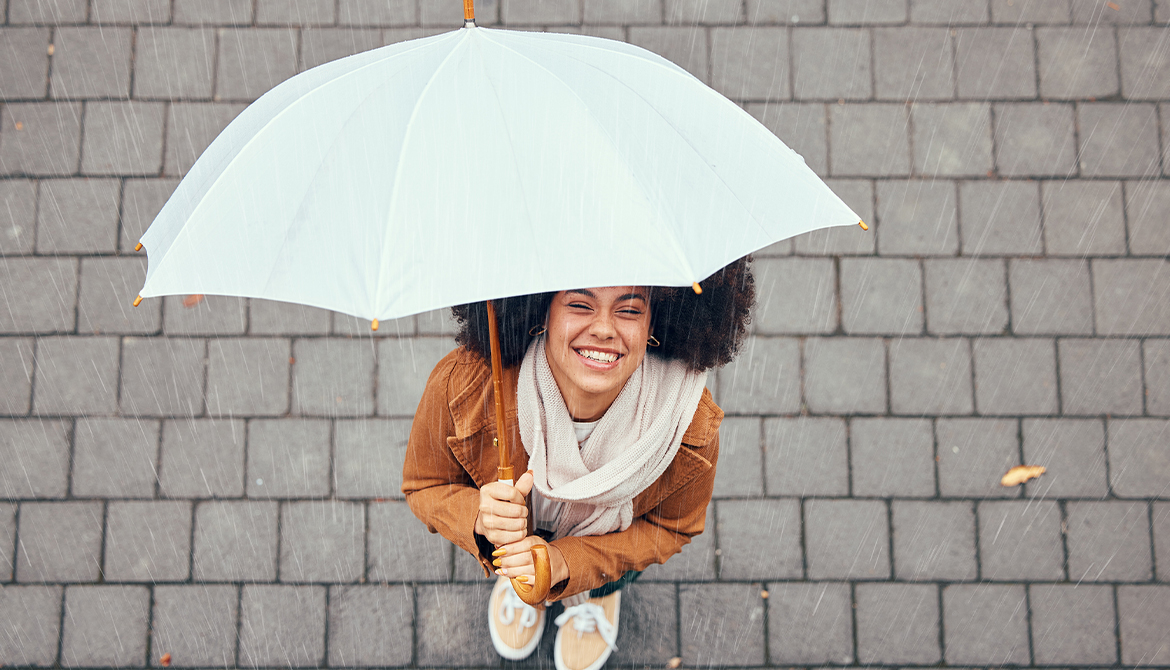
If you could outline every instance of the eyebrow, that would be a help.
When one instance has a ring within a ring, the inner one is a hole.
[[[647,302],[647,299],[643,293],[635,292],[620,295],[615,302],[621,302],[629,300],[638,299]],[[576,289],[566,291],[566,294],[580,294],[593,299],[597,299],[596,295],[592,292],[586,289]]]

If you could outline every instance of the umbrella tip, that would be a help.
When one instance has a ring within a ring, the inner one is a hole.
[[[864,231],[868,231],[869,229],[868,225],[863,221],[859,221],[860,226]]]
[[[379,324],[378,319],[373,319],[372,321],[371,328],[373,331],[377,331],[379,326]]]
[[[135,251],[139,251],[143,248],[143,244],[140,242],[138,242],[135,247]]]
[[[139,306],[143,299],[141,295],[138,295],[134,301],[133,302],[133,306],[135,307]]]
[[[694,290],[695,294],[699,295],[702,294],[702,289],[699,283],[698,282],[694,282],[692,286],[693,290]]]

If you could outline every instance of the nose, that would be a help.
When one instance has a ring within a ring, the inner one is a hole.
[[[616,337],[616,329],[613,316],[608,310],[599,310],[595,315],[590,324],[589,333],[600,340],[608,340]]]

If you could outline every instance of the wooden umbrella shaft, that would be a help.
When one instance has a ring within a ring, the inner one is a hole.
[[[495,309],[491,300],[486,301],[488,319],[492,374],[494,396],[498,453],[499,457],[498,474],[498,480],[514,483],[514,472],[510,462],[510,454],[507,436],[504,408],[503,378],[497,319]]]
[[[474,21],[474,0],[464,0],[465,21]]]

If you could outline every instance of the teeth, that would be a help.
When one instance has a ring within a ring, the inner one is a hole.
[[[600,362],[615,362],[618,358],[618,354],[580,349],[578,353],[587,358]]]

